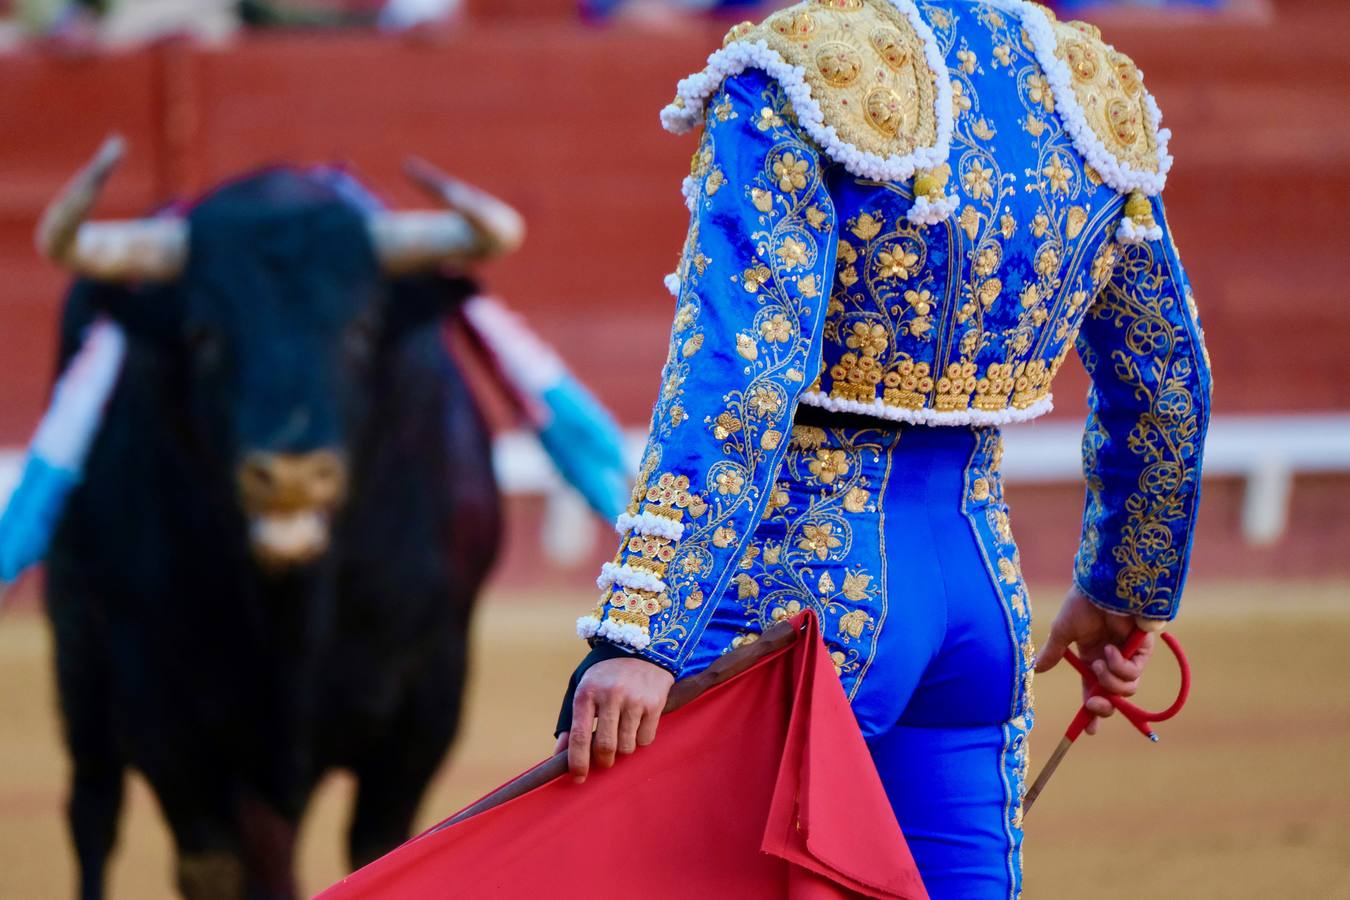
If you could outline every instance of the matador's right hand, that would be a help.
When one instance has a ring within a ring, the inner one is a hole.
[[[1135,629],[1136,623],[1132,617],[1111,612],[1096,606],[1078,587],[1072,587],[1052,625],[1050,635],[1037,658],[1035,672],[1041,673],[1053,668],[1063,657],[1069,644],[1077,644],[1079,657],[1090,666],[1098,682],[1106,691],[1124,697],[1133,696],[1138,690],[1141,677],[1155,647],[1155,635],[1149,634],[1132,659],[1126,659],[1120,649]],[[1099,720],[1111,716],[1116,709],[1106,696],[1092,696],[1094,685],[1084,678],[1083,693],[1085,707],[1095,716],[1084,729],[1088,735],[1096,734]]]
[[[637,658],[600,661],[586,671],[575,693],[571,730],[559,736],[555,752],[568,749],[569,769],[577,784],[585,781],[593,762],[602,768],[612,767],[618,753],[631,755],[637,747],[650,745],[655,737],[658,723],[674,680],[673,675],[661,667]]]

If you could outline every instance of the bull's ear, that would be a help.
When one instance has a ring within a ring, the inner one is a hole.
[[[478,284],[467,276],[443,274],[426,274],[395,279],[390,282],[390,292],[384,316],[386,341],[397,340],[409,331],[428,323],[451,315],[466,301],[480,292]]]

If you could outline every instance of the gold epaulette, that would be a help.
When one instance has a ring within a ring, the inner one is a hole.
[[[1169,131],[1161,127],[1161,114],[1153,98],[1144,87],[1142,75],[1131,59],[1105,42],[1096,26],[1076,21],[1058,22],[1051,11],[1034,3],[1022,2],[1023,23],[1049,80],[1060,117],[1077,149],[1105,184],[1128,196],[1123,220],[1116,236],[1123,242],[1136,243],[1161,237],[1151,198],[1161,195],[1172,160],[1168,152]]]
[[[701,124],[708,99],[724,80],[749,68],[759,68],[781,85],[790,100],[798,123],[824,154],[858,177],[893,183],[914,182],[915,203],[906,216],[915,223],[932,224],[952,216],[958,200],[945,192],[950,173],[947,163],[953,131],[952,88],[938,40],[913,3],[887,0],[808,0],[774,14],[758,25],[747,22],[730,29],[722,49],[712,54],[705,69],[680,82],[675,100],[661,112],[665,128],[679,134]]]
[[[891,4],[865,0],[809,0],[773,14],[758,25],[747,22],[730,29],[723,46],[736,42],[765,43],[789,64],[801,68],[813,98],[819,104],[825,126],[832,127],[845,144],[883,158],[904,155],[937,142],[937,120],[935,112],[937,81],[926,58],[924,43],[910,22]]]
[[[1090,128],[1119,164],[1142,172],[1159,173],[1161,168],[1159,130],[1156,111],[1144,86],[1141,74],[1131,59],[1104,42],[1098,29],[1086,22],[1053,22],[1056,39],[1056,56],[1068,65],[1074,97]]]

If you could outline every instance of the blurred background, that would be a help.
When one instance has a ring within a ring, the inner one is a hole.
[[[1028,897],[1350,897],[1350,564],[1350,310],[1343,276],[1350,224],[1350,6],[1323,0],[1058,3],[1060,14],[1092,20],[1141,67],[1175,134],[1167,207],[1200,304],[1215,369],[1215,421],[1191,580],[1177,633],[1189,647],[1197,678],[1192,704],[1153,747],[1117,722],[1073,754],[1027,824]],[[764,14],[761,3],[669,0],[0,0],[0,498],[17,477],[24,447],[49,397],[64,276],[34,253],[31,233],[44,205],[111,130],[127,136],[129,157],[103,194],[99,216],[134,216],[266,163],[347,164],[397,208],[425,203],[398,173],[404,157],[415,153],[513,203],[531,228],[523,251],[483,270],[483,281],[551,342],[638,442],[651,407],[672,311],[660,278],[673,268],[687,221],[678,190],[693,143],[662,132],[656,114],[735,21]],[[497,465],[507,497],[507,546],[476,619],[466,729],[428,797],[420,822],[435,822],[549,752],[552,718],[567,674],[581,654],[570,623],[591,604],[595,569],[613,553],[612,534],[545,471],[539,451],[496,406]],[[0,617],[0,897],[69,897],[75,872],[62,817],[66,777],[38,572],[19,583]],[[1056,413],[1008,438],[1008,495],[1042,634],[1068,580],[1082,503],[1075,453],[1087,377],[1073,364],[1059,376]],[[149,790],[134,782],[111,878],[113,898],[169,897],[170,845]],[[325,783],[301,835],[302,886],[313,892],[344,873],[340,848],[351,784],[338,776]],[[1072,677],[1059,670],[1039,680],[1035,768],[1074,711]],[[1168,698],[1173,675],[1162,659],[1145,700]]]

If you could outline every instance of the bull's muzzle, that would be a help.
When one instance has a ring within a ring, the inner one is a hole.
[[[249,539],[256,558],[267,567],[282,568],[309,563],[328,549],[331,538],[331,516],[345,496],[348,478],[347,467],[342,457],[333,451],[321,450],[303,454],[251,453],[240,464],[237,475],[241,501],[249,522]]]

